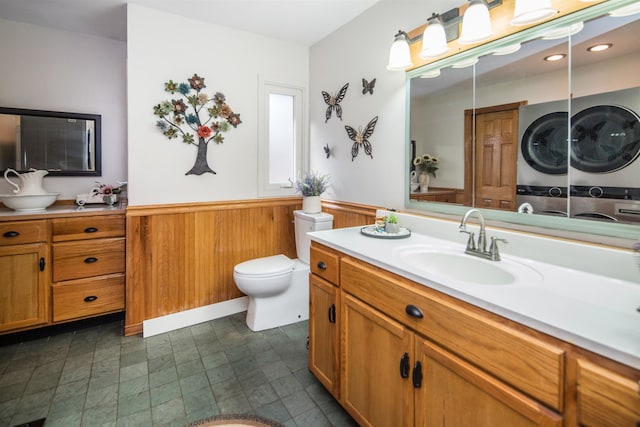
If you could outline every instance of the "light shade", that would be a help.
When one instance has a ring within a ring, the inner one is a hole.
[[[390,49],[389,56],[389,61],[386,69],[393,71],[401,71],[405,70],[413,65],[411,57],[409,45],[405,33],[401,31],[395,36],[395,39]]]
[[[617,17],[622,17],[632,15],[638,13],[640,13],[640,2],[636,2],[627,6],[622,7],[613,11],[609,13],[610,16]]]
[[[584,27],[584,22],[576,22],[576,23],[566,26],[550,30],[542,36],[542,39],[547,40],[553,40],[567,37],[570,35],[574,35],[581,31]]]
[[[518,26],[528,25],[534,23],[545,20],[557,13],[556,9],[552,8],[551,4],[551,0],[516,0],[515,6],[514,15],[511,21],[511,25]]]
[[[470,5],[464,13],[462,25],[461,35],[458,41],[461,44],[475,44],[491,38],[494,34],[492,30],[489,12],[486,3],[482,0],[471,0]]]
[[[434,14],[428,21],[427,27],[424,29],[422,44],[422,49],[419,55],[422,59],[432,58],[444,55],[451,50],[448,46],[444,27],[442,25],[440,18]]]

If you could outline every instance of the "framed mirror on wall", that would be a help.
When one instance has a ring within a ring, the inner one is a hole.
[[[636,71],[640,63],[640,14],[614,17],[609,14],[620,1],[596,6],[408,72],[407,90],[409,114],[408,139],[415,141],[417,153],[427,152],[439,159],[439,171],[431,180],[426,194],[415,188],[411,192],[411,175],[406,176],[407,207],[461,215],[470,207],[485,208],[488,217],[509,222],[631,238],[640,232],[640,138],[637,116],[640,111],[640,77]],[[465,69],[451,67],[461,61],[474,64]],[[610,47],[600,51],[587,50],[596,44]],[[557,61],[544,60],[554,54],[560,55]],[[513,46],[520,44],[519,50],[506,54]],[[436,75],[439,69],[440,76],[426,79],[423,75]],[[413,159],[407,158],[408,172]],[[443,197],[437,192],[444,192],[452,196]]]
[[[101,115],[10,108],[0,107],[0,173],[10,168],[20,172],[26,172],[31,168],[49,171],[50,176],[101,176]]]

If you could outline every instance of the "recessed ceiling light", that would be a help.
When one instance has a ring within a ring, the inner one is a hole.
[[[598,52],[606,50],[612,47],[614,45],[611,43],[607,43],[605,44],[600,44],[592,46],[586,49],[587,51],[592,52]]]
[[[545,61],[558,61],[564,59],[566,56],[566,54],[552,54],[554,55],[550,55],[544,58]]]

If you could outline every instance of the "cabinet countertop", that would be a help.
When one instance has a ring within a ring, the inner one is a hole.
[[[416,282],[475,305],[514,321],[634,368],[640,370],[640,314],[636,310],[640,302],[640,287],[638,283],[611,278],[509,255],[502,258],[527,265],[539,271],[545,279],[537,283],[518,283],[502,285],[473,284],[435,279],[402,261],[396,249],[413,245],[428,245],[436,249],[441,248],[463,252],[465,246],[414,232],[408,239],[391,240],[366,237],[360,233],[361,226],[309,233],[312,240]]]
[[[80,207],[73,204],[61,204],[54,205],[44,210],[27,212],[23,211],[15,211],[4,207],[0,208],[0,222],[22,220],[35,220],[61,217],[80,216],[111,215],[121,215],[125,213],[125,206],[118,206],[110,209],[108,206],[99,204]]]

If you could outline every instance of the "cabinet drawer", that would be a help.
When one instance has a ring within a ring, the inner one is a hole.
[[[471,362],[505,382],[559,411],[563,409],[564,350],[524,333],[491,315],[460,301],[445,296],[431,289],[360,261],[342,257],[340,269],[340,282],[343,290],[350,293],[454,353]],[[410,304],[422,313],[422,319],[408,314]]]
[[[56,322],[124,310],[125,302],[125,275],[120,275],[97,278],[76,280],[61,284],[53,285],[53,321]]]
[[[39,242],[46,242],[48,239],[49,230],[47,221],[44,220],[40,221],[27,221],[5,222],[0,222],[0,246],[14,245],[19,244]]]
[[[587,361],[579,360],[577,380],[578,384],[578,420],[580,425],[587,426],[635,426],[640,420],[640,399],[638,379],[631,379],[623,376]]]
[[[339,258],[338,254],[328,248],[318,246],[317,244],[313,243],[310,250],[310,271],[315,274],[336,285],[339,283]]]
[[[53,245],[53,280],[54,282],[115,273],[123,273],[125,269],[125,238],[115,238],[73,242],[57,243]]]
[[[110,237],[125,237],[125,220],[124,215],[106,215],[104,216],[87,216],[71,218],[60,218],[52,220],[52,228],[53,242],[60,242],[64,241],[92,239]]]

